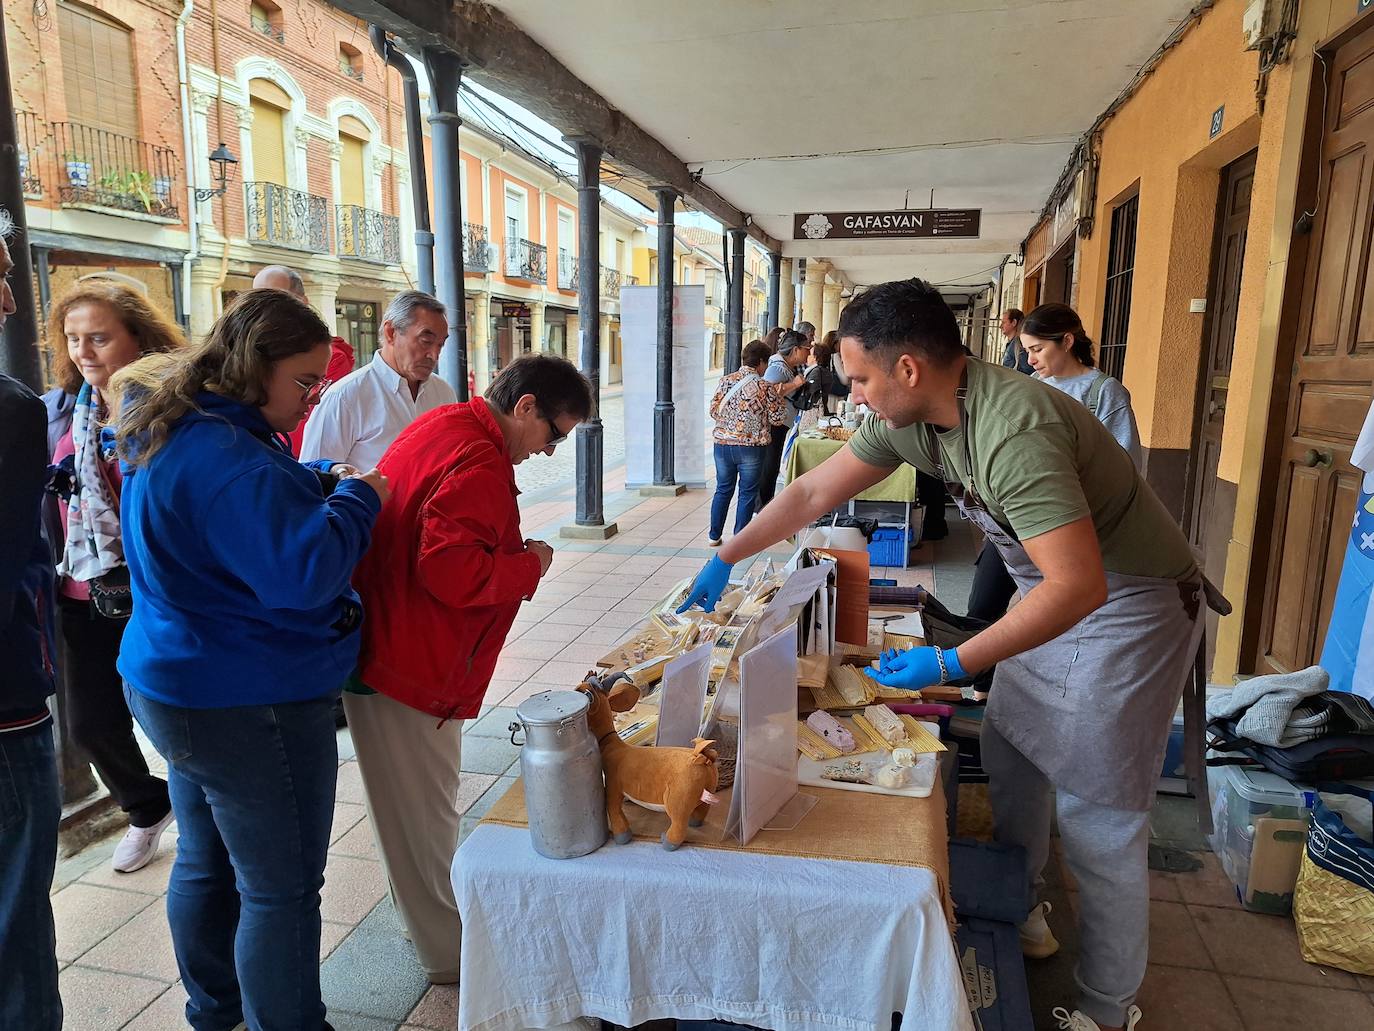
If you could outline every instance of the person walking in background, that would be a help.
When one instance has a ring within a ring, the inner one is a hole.
[[[1025,316],[1021,309],[1013,307],[1005,310],[1001,317],[1000,328],[1004,341],[1002,363],[1003,367],[1014,368],[1026,375],[1032,375],[1034,371],[1029,362],[1025,351],[1019,338]]]
[[[218,319],[203,343],[182,352],[149,356],[115,375],[118,451],[129,467],[123,498],[124,534],[135,604],[118,662],[131,710],[168,765],[170,791],[181,837],[167,892],[167,914],[181,978],[188,996],[186,1019],[195,1031],[224,1031],[244,1021],[254,1031],[320,1031],[327,1026],[319,984],[320,896],[334,805],[338,757],[332,702],[357,659],[363,610],[349,581],[388,493],[379,473],[345,475],[327,497],[317,472],[290,457],[279,437],[298,423],[323,384],[330,352],[329,329],[307,305],[281,290],[249,290]]]
[[[177,351],[186,345],[181,330],[139,291],[111,280],[94,278],[78,281],[53,303],[47,332],[58,386],[46,396],[55,470],[52,487],[58,498],[50,507],[50,533],[58,554],[60,620],[64,642],[64,714],[72,738],[90,760],[112,796],[129,818],[129,827],[110,860],[115,871],[132,873],[151,861],[172,815],[166,782],[151,774],[135,735],[115,663],[129,613],[128,575],[121,536],[121,472],[105,430],[108,419],[106,394],[111,376],[144,355]]]
[[[713,431],[713,448],[716,477],[715,491],[712,500],[708,541],[711,546],[720,546],[727,512],[738,480],[738,496],[734,532],[738,533],[748,523],[754,512],[760,473],[771,438],[773,422],[785,414],[785,403],[781,395],[764,381],[763,374],[770,356],[766,342],[754,340],[744,348],[740,370],[723,377],[710,404],[709,413],[715,424]]]
[[[285,265],[269,265],[260,270],[253,279],[253,289],[276,289],[285,291],[308,303],[303,279],[297,271]],[[327,384],[337,383],[354,370],[355,362],[355,353],[351,345],[341,337],[334,335],[331,339],[331,354],[326,373]],[[313,404],[307,411],[306,418],[288,434],[292,454],[300,456],[304,427],[314,409]],[[319,313],[328,325],[333,325],[334,312]]]
[[[522,538],[514,467],[536,453],[548,454],[595,410],[591,385],[572,363],[550,354],[518,356],[493,380],[484,397],[427,412],[401,433],[379,463],[395,494],[375,526],[372,545],[353,578],[367,610],[358,677],[371,693],[346,693],[344,700],[360,767],[367,808],[396,909],[416,949],[419,964],[433,984],[458,981],[461,927],[449,874],[459,835],[458,791],[463,721],[478,715],[500,651],[521,603],[533,597],[554,556],[549,544]]]
[[[1036,307],[1024,321],[1021,331],[1021,343],[1031,366],[1042,381],[1080,400],[1131,456],[1138,471],[1143,465],[1142,447],[1129,393],[1121,382],[1096,368],[1092,341],[1086,333],[1078,314],[1066,304],[1047,303]]]
[[[799,331],[785,331],[780,338],[777,350],[769,359],[762,379],[771,384],[782,398],[789,398],[806,385],[806,378],[802,372],[810,356],[810,347],[804,334]],[[783,448],[790,428],[796,421],[802,411],[788,401],[781,416],[772,423],[770,439],[760,474],[755,511],[767,504],[775,494]]]
[[[767,347],[770,356],[776,352],[777,345],[784,331],[783,327],[774,327],[766,333],[761,342]]]
[[[60,1031],[63,1022],[50,891],[55,867],[61,803],[53,724],[46,701],[55,689],[52,592],[54,576],[52,557],[42,530],[41,513],[47,469],[44,405],[25,385],[0,373],[0,571],[0,767],[0,1031]],[[0,207],[0,332],[16,307],[7,279],[13,266],[6,239],[13,227],[8,211]]]
[[[814,345],[817,332],[815,325],[808,321],[802,321],[797,324],[796,331],[802,335],[805,341],[806,346],[810,347]]]
[[[405,291],[395,297],[382,317],[381,346],[370,363],[332,385],[309,420],[299,454],[304,461],[331,459],[360,470],[374,467],[397,436],[419,416],[435,408],[456,401],[456,393],[446,381],[433,376],[448,332],[447,311],[440,300],[419,291]]]

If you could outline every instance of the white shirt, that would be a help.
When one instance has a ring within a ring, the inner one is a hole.
[[[424,413],[457,400],[453,389],[436,375],[421,384],[417,397],[412,398],[408,382],[387,364],[379,350],[368,365],[354,371],[328,388],[307,421],[302,441],[300,461],[326,459],[349,464],[365,472],[375,467],[389,446],[410,423]]]

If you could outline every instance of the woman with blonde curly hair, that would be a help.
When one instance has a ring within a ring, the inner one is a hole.
[[[72,737],[89,758],[131,825],[111,858],[114,871],[131,872],[145,866],[155,855],[161,835],[172,818],[166,782],[150,773],[134,734],[115,661],[128,617],[128,581],[120,525],[121,477],[108,434],[106,394],[111,375],[144,355],[175,351],[186,344],[181,330],[136,289],[104,278],[79,280],[53,303],[47,332],[58,386],[47,394],[49,449],[58,473],[51,488],[56,495],[47,512],[49,529],[60,572],[59,618],[64,644],[65,715]]]
[[[118,449],[128,468],[122,515],[134,603],[118,659],[128,706],[166,763],[180,839],[166,898],[173,946],[188,999],[185,1018],[195,1031],[222,1031],[244,1021],[255,1031],[319,1031],[327,1026],[319,982],[320,900],[338,771],[333,701],[358,659],[362,608],[349,583],[387,493],[384,477],[326,461],[300,465],[284,440],[324,389],[332,333],[305,303],[284,291],[257,288],[241,295],[222,315],[203,342],[183,352],[149,356],[120,371],[114,381]]]

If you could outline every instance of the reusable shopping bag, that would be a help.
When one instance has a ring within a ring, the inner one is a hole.
[[[1315,802],[1296,887],[1293,908],[1301,954],[1309,962],[1331,966],[1356,973],[1374,976],[1374,844],[1370,840],[1374,835],[1374,792],[1350,785],[1324,785]]]

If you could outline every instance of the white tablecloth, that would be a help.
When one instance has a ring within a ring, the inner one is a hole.
[[[901,1012],[910,1031],[973,1031],[957,957],[932,873],[924,869],[735,852],[688,846],[672,854],[649,842],[607,846],[581,859],[557,861],[537,856],[524,829],[486,825],[477,827],[456,854],[451,875],[463,924],[459,1031],[505,1031],[551,1027],[585,1015],[630,1027],[654,1018],[719,1019],[785,1031],[890,1031],[892,1012]]]

